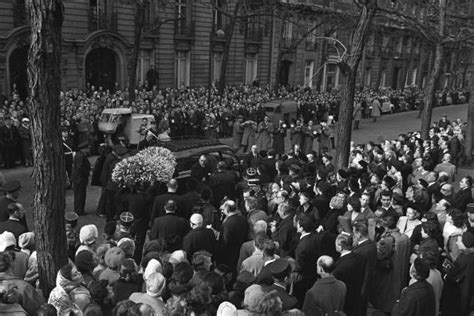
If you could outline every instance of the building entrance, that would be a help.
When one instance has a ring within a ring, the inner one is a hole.
[[[117,69],[116,58],[115,53],[111,49],[105,48],[97,48],[90,51],[87,56],[85,65],[86,75],[86,83],[88,83],[95,86],[95,88],[101,87],[105,90],[108,89],[112,90],[115,84],[116,80],[116,73]]]
[[[9,66],[10,88],[10,92],[16,91],[19,95],[21,100],[25,100],[28,94],[28,86],[27,67],[28,49],[27,45],[14,49],[9,58]]]

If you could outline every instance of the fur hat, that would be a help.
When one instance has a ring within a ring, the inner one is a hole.
[[[75,264],[77,268],[81,271],[92,271],[97,265],[97,263],[94,257],[93,253],[87,250],[82,250],[76,255],[75,260]]]
[[[125,238],[122,238],[118,241],[117,246],[122,249],[127,257],[133,257],[135,250],[135,243],[132,239],[124,237]]]
[[[80,242],[81,244],[90,245],[94,243],[98,237],[98,230],[96,226],[92,224],[88,225],[86,225],[82,227],[81,227],[79,235]]]
[[[121,248],[117,247],[113,247],[108,250],[107,251],[105,255],[105,263],[110,269],[117,270],[119,269],[122,263],[125,258],[125,254],[123,250]]]
[[[345,199],[343,197],[339,196],[335,195],[337,196],[332,197],[330,201],[330,208],[333,209],[341,209],[343,208],[345,203]]]

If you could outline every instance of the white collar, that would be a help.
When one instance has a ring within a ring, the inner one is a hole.
[[[304,237],[308,235],[310,235],[310,233],[309,232],[305,232],[301,234],[300,239],[300,240]]]

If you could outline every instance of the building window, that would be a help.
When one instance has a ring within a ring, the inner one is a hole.
[[[216,30],[223,29],[223,16],[222,11],[223,9],[222,0],[214,0],[213,14],[213,18],[214,28]]]
[[[139,55],[136,72],[137,70],[137,81],[139,81],[140,85],[143,85],[146,79],[146,75],[148,70],[149,70],[151,65],[153,64],[151,56],[152,56],[152,51],[150,50],[141,50]]]
[[[251,54],[246,54],[245,57],[245,84],[248,85],[252,84],[253,82],[257,77],[258,62],[258,58],[257,54],[253,53]]]
[[[188,22],[188,0],[176,0],[176,11],[177,17],[179,20],[177,24],[178,28],[178,31],[181,31],[187,26]]]
[[[314,65],[314,61],[312,60],[307,60],[305,61],[304,80],[304,84],[307,88],[308,87],[312,88],[313,79]]]
[[[220,78],[220,75],[223,57],[223,53],[221,52],[214,52],[213,55],[213,64],[212,81],[214,82],[218,82]]]
[[[190,52],[188,51],[177,51],[175,69],[176,86],[179,88],[184,86],[187,87],[190,85]]]
[[[403,47],[403,41],[404,43],[403,37],[400,37],[398,40],[397,50],[396,50],[399,55],[402,53]]]
[[[418,69],[416,68],[414,68],[412,73],[411,84],[412,85],[416,85],[417,75],[418,75],[417,73]]]
[[[292,38],[292,30],[293,24],[289,21],[285,21],[283,25],[283,40],[286,45],[287,45],[291,44]]]
[[[366,87],[370,87],[371,85],[371,80],[372,78],[371,73],[371,69],[369,66],[367,69],[366,67],[365,81],[365,85]]]
[[[371,34],[373,35],[370,35],[368,45],[368,50],[369,54],[373,54],[375,50],[375,35]]]
[[[315,24],[313,23],[308,23],[306,33],[307,31],[306,42],[306,47],[309,48],[314,48],[315,43],[316,39],[316,35],[315,28],[314,30]]]
[[[384,69],[382,69],[381,74],[380,85],[381,87],[385,87],[386,85],[386,70]]]

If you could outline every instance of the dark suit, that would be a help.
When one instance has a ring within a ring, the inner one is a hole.
[[[369,291],[371,287],[370,282],[372,279],[377,257],[377,250],[375,242],[369,239],[367,239],[353,248],[352,251],[357,254],[361,255],[365,260],[365,275],[361,293],[362,300],[361,309],[361,315],[367,315],[367,307],[369,295]]]
[[[281,299],[282,303],[282,311],[287,311],[296,308],[298,303],[297,299],[293,296],[288,294],[285,288],[284,289],[281,285],[275,284],[274,284],[269,287],[270,292],[271,291],[276,291],[277,296]]]
[[[8,220],[9,218],[8,205],[12,204],[10,203],[14,203],[18,202],[5,196],[0,198],[0,222],[3,222]],[[28,229],[28,227],[26,223],[26,216],[25,216],[20,220],[20,224],[21,224],[26,228]]]
[[[277,174],[276,168],[275,163],[276,165],[276,159],[272,158],[265,158],[261,160],[260,165],[261,176],[260,177],[260,182],[264,184],[272,182],[275,177]]]
[[[316,244],[316,235],[312,233],[299,239],[295,252],[295,259],[296,263],[294,271],[301,275],[301,279],[294,284],[294,294],[300,302],[303,302],[306,291],[309,290],[316,280],[317,276],[316,264],[320,254],[320,246]]]
[[[329,205],[330,203],[331,198],[325,195],[318,195],[313,199],[313,203],[314,207],[318,210],[320,217],[323,218],[326,216],[330,209]]]
[[[107,221],[113,220],[118,210],[118,206],[116,202],[116,195],[119,190],[117,184],[112,181],[112,173],[115,166],[120,160],[114,153],[109,153],[105,159],[100,178],[101,183],[104,189],[105,209]]]
[[[213,201],[216,206],[220,205],[222,200],[226,195],[230,199],[235,199],[235,187],[238,182],[237,175],[233,171],[227,170],[219,170],[210,175],[209,185],[212,191],[213,195]]]
[[[347,293],[344,307],[344,311],[348,315],[361,315],[361,292],[365,277],[365,259],[357,253],[351,252],[341,257],[336,261],[333,273],[335,278],[344,282],[347,288]]]
[[[179,212],[178,216],[179,215],[186,219],[189,219],[192,214],[192,211],[193,207],[199,205],[201,201],[201,197],[199,193],[196,191],[190,191],[180,196],[183,206],[183,212]]]
[[[276,230],[272,235],[273,240],[279,243],[280,256],[283,258],[289,256],[293,257],[296,246],[298,242],[296,238],[297,234],[296,230],[293,224],[293,216],[289,216],[284,219],[277,225]]]
[[[182,218],[173,214],[168,213],[155,219],[151,228],[150,240],[153,239],[165,238],[166,240],[170,240],[178,237],[178,245],[181,249],[181,244],[184,237],[188,232],[190,228],[188,222]]]
[[[216,245],[217,243],[215,235],[212,230],[205,227],[202,227],[191,230],[184,238],[183,241],[183,250],[187,253],[188,261],[191,262],[192,257],[194,253],[201,250],[205,250],[212,254],[213,254],[216,249]]]
[[[175,201],[177,209],[176,210],[176,215],[180,216],[184,218],[185,216],[184,204],[181,197],[176,193],[168,192],[157,196],[154,201],[151,214],[151,222],[153,223],[154,219],[165,214],[164,207],[169,200]]]
[[[392,315],[397,316],[434,316],[436,312],[435,294],[432,285],[425,280],[421,281],[418,281],[403,289],[400,298],[399,303],[395,305]]]
[[[88,159],[86,155],[83,151],[79,151],[74,154],[73,160],[72,179],[74,199],[74,211],[79,215],[84,215],[85,211],[85,206],[87,187],[89,176],[90,171],[91,167]]]
[[[249,152],[245,157],[243,161],[243,163],[244,171],[251,167],[257,169],[260,163],[261,158],[257,155],[259,154],[253,155],[252,152]]]
[[[336,311],[341,311],[343,310],[346,294],[346,285],[341,281],[337,280],[332,276],[329,277],[318,279],[312,287],[312,288],[308,290],[305,296],[304,303],[302,310],[306,315],[331,315]]]
[[[13,233],[17,241],[20,235],[26,232],[28,232],[27,228],[23,225],[21,224],[19,220],[15,220],[10,219],[6,220],[8,221],[0,222],[0,234],[6,231]]]
[[[236,271],[236,267],[239,256],[240,248],[247,239],[249,234],[249,226],[246,218],[240,215],[236,214],[227,217],[222,224],[221,237],[220,237],[222,249],[221,254],[221,261],[226,264],[230,267],[231,271]]]
[[[465,212],[467,204],[471,203],[472,201],[472,192],[471,188],[466,188],[468,189],[460,190],[454,194],[454,207],[457,208],[463,212]]]
[[[3,157],[5,164],[5,168],[13,168],[15,165],[15,161],[17,157],[19,148],[20,138],[16,126],[13,125],[9,129],[6,125],[0,128],[0,142],[1,142],[0,146],[3,152]]]
[[[207,163],[204,168],[198,163],[200,162],[196,162],[191,168],[191,177],[194,178],[200,182],[207,183],[208,183],[210,174],[211,174],[211,167]]]

